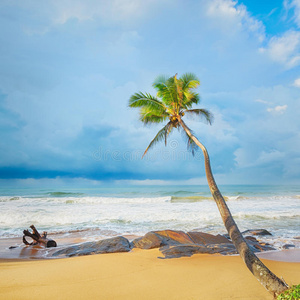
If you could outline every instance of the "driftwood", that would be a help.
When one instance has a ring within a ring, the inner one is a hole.
[[[57,244],[54,240],[50,239],[47,238],[47,232],[43,232],[42,236],[37,230],[34,225],[31,225],[30,228],[31,228],[33,232],[32,233],[28,230],[24,230],[23,233],[24,234],[23,239],[23,243],[26,245],[43,245],[46,247],[56,247],[57,245]],[[29,243],[26,239],[26,235],[27,236],[33,239],[33,242]]]

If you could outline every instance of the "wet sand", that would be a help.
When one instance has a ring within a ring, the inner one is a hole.
[[[298,248],[294,248],[296,249],[281,250],[261,252],[255,254],[261,259],[266,259],[275,261],[290,262],[296,262],[300,263],[300,249]]]
[[[46,248],[42,246],[25,246],[22,241],[22,237],[6,238],[0,239],[0,259],[20,260],[26,260],[51,258],[51,254],[56,251],[62,248],[80,243],[92,241],[99,241],[108,237],[102,236],[86,236],[84,231],[74,231],[67,234],[63,233],[50,234],[49,238],[53,239],[57,242],[58,248]],[[131,241],[139,236],[133,235],[122,235],[130,241]],[[33,241],[29,238],[27,238],[29,243]]]

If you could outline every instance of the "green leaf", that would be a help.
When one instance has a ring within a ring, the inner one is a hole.
[[[129,100],[129,107],[146,107],[160,110],[164,111],[165,109],[165,107],[162,102],[153,96],[149,94],[140,92],[132,95]]]
[[[149,123],[159,123],[165,121],[168,117],[169,115],[164,111],[165,112],[161,112],[160,110],[152,109],[148,108],[150,107],[142,107],[140,111],[140,120],[146,125]]]
[[[181,126],[180,128],[183,136],[186,141],[187,145],[187,150],[191,152],[193,156],[195,155],[195,151],[199,150],[199,148],[196,144],[192,139]],[[189,127],[190,132],[194,135],[191,129]]]
[[[188,90],[197,88],[200,84],[200,82],[198,78],[195,74],[191,73],[184,73],[180,78],[183,83],[183,89],[188,89]]]
[[[171,122],[168,122],[166,126],[165,126],[158,132],[145,151],[142,157],[143,158],[148,151],[150,149],[159,142],[167,139],[167,135],[169,134],[172,129],[173,128],[169,129],[170,126],[171,128],[172,124]]]
[[[296,285],[294,285],[287,290],[282,293],[279,296],[278,294],[277,300],[299,300],[300,298],[300,284]]]
[[[195,116],[201,119],[205,119],[203,120],[207,122],[207,123],[211,125],[213,121],[213,115],[208,110],[204,109],[190,109],[183,112],[188,116],[192,117],[196,117]]]
[[[187,109],[187,108],[191,108],[193,105],[194,104],[199,104],[200,102],[200,98],[199,94],[190,91],[186,92],[185,90],[184,95],[183,107]]]
[[[170,111],[176,111],[176,106],[178,102],[177,94],[176,85],[174,81],[174,77],[171,77],[167,78],[164,76],[159,76],[154,82],[153,86],[157,91],[157,97],[162,99],[162,102],[168,107]]]

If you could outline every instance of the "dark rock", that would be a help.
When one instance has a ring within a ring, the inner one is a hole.
[[[260,250],[258,252],[264,251],[263,247],[258,243],[257,244],[253,244],[253,247],[257,249],[258,250]]]
[[[295,245],[291,244],[286,244],[281,247],[284,249],[296,248],[295,247]]]
[[[73,245],[69,247],[65,248],[64,248],[53,253],[52,256],[56,256],[63,255],[71,257],[71,256],[78,255],[80,249],[84,248],[84,246],[86,243],[79,245]],[[90,242],[89,244],[91,244]]]
[[[295,239],[300,239],[300,236],[296,236],[296,237],[293,238]]]
[[[270,244],[268,243],[260,242],[261,245],[266,246],[270,246]]]
[[[190,256],[196,253],[220,253],[225,255],[228,254],[237,254],[234,244],[225,237],[221,235],[213,235],[201,232],[188,232],[187,234],[181,231],[165,230],[163,231],[155,231],[147,233],[145,236],[135,239],[132,243],[132,247],[147,249],[157,248],[160,247],[161,252],[168,258],[187,256]],[[254,238],[255,242],[257,240]]]
[[[254,252],[260,252],[262,251],[277,250],[268,244],[269,243],[260,242],[254,237],[252,236],[246,236],[245,239],[250,249]],[[252,234],[258,232],[262,232],[266,231],[263,229],[259,229],[261,230],[248,230],[243,232],[243,234]],[[268,234],[266,233],[265,233],[266,235]],[[267,230],[266,232],[268,232]]]
[[[248,236],[244,238],[248,241],[257,242],[258,242],[256,238],[251,236]]]
[[[204,246],[198,245],[192,245],[188,244],[190,245],[179,245],[163,248],[161,250],[162,254],[166,257],[164,258],[171,258],[188,257],[194,255],[192,254],[201,253],[210,253],[210,254],[214,253],[213,250],[208,248]]]
[[[255,229],[251,230],[247,230],[241,233],[244,235],[262,235],[260,236],[273,235],[270,232],[265,229]]]
[[[227,238],[221,235],[213,235],[201,232],[188,232],[188,235],[192,240],[195,244],[205,244],[203,245],[212,244],[221,244],[225,243],[226,244],[231,243]]]
[[[135,239],[131,243],[125,238],[121,236],[109,239],[79,244],[64,248],[53,253],[52,256],[58,256],[62,255],[67,257],[104,253],[127,252],[133,248],[150,249],[159,247],[163,255],[167,258],[190,256],[196,253],[219,253],[223,255],[236,254],[236,250],[232,242],[222,235],[213,235],[201,232],[190,232],[186,233],[182,231],[163,230],[149,232],[142,237]],[[275,250],[267,244],[259,243],[255,237],[247,236],[245,238],[250,248],[255,252],[270,250]],[[249,230],[248,233],[253,232]]]
[[[253,252],[259,252],[263,251],[276,250],[276,249],[272,247],[268,244],[264,243],[260,243],[256,238],[251,236],[246,236],[245,239],[250,248]]]
[[[132,246],[136,248],[146,249],[159,248],[157,247],[185,244],[194,244],[194,243],[187,234],[182,231],[164,230],[162,231],[156,231],[147,233],[145,236],[136,239],[132,241]]]
[[[217,236],[201,232],[193,232],[185,233],[181,231],[166,230],[162,231],[156,231],[147,233],[146,235],[133,241],[132,242],[132,247],[147,249],[157,248],[160,247],[163,254],[168,258],[173,257],[190,256],[196,253],[220,253],[225,254],[232,253],[236,253],[234,245],[227,239],[224,236],[218,235]]]
[[[236,254],[237,254],[237,251],[235,247],[232,243],[226,243],[228,244],[223,243],[221,244],[212,244],[205,246],[208,248],[212,249],[213,253],[218,253],[223,255]]]
[[[164,230],[162,231],[155,231],[154,233],[159,236],[163,240],[163,244],[169,245],[172,244],[194,244],[194,243],[188,235],[182,231]]]
[[[275,250],[277,249],[273,247],[268,244],[262,245],[264,244],[260,244],[262,248],[262,251],[266,251]]]
[[[191,256],[195,254],[212,254],[219,253],[225,255],[231,254],[235,254],[237,253],[235,248],[233,244],[229,243],[225,244],[224,242],[223,244],[219,244],[199,245],[195,244],[191,245],[192,244],[184,245],[177,245],[169,247],[168,246],[161,248],[161,251],[165,258],[172,258],[187,257]]]
[[[228,239],[229,241],[230,239],[230,238],[229,234],[222,234],[222,236]]]
[[[88,242],[68,247],[60,250],[53,253],[52,256],[64,255],[69,257],[74,256],[78,256],[94,254],[107,253],[124,252],[128,252],[131,250],[129,241],[125,238],[121,236],[116,237],[95,242]]]
[[[163,242],[163,239],[153,232],[148,232],[147,234],[142,237],[133,240],[131,244],[133,248],[150,249],[154,248],[158,248],[162,246],[163,245],[162,240]]]

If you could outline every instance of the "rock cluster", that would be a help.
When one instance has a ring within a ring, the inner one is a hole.
[[[145,249],[157,248],[159,247],[165,258],[170,258],[186,256],[190,256],[197,253],[205,253],[212,254],[219,253],[225,255],[237,253],[234,245],[229,239],[221,235],[213,235],[201,232],[191,232],[185,233],[181,231],[163,230],[165,231],[155,231],[147,233],[146,235],[133,241],[132,242],[133,247]],[[253,237],[246,237],[247,242],[252,250],[252,251],[257,252],[275,249],[267,245],[259,242]]]
[[[213,235],[201,232],[188,232],[168,230],[163,230],[161,231],[153,231],[149,232],[142,237],[135,239],[130,243],[127,239],[121,236],[94,242],[88,242],[71,246],[57,251],[52,254],[52,256],[68,256],[68,257],[103,253],[128,252],[134,248],[148,249],[159,248],[165,259],[186,256],[190,256],[197,253],[206,253],[211,254],[220,253],[224,255],[233,254],[237,253],[233,244],[228,237],[220,235]],[[247,236],[245,238],[253,252],[259,252],[269,250],[275,250],[269,244],[260,243],[254,236]],[[247,234],[251,234],[251,230],[244,233]]]
[[[62,255],[70,257],[74,256],[78,256],[95,254],[108,253],[123,252],[127,252],[131,250],[130,243],[125,237],[119,236],[113,238],[102,240],[95,242],[88,242],[75,245],[64,248],[53,253],[52,256],[58,256]]]

